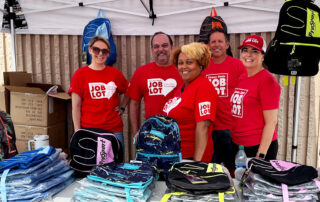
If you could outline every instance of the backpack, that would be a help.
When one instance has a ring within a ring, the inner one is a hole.
[[[213,163],[195,162],[183,162],[181,163],[174,164],[170,170],[166,184],[168,188],[174,191],[180,191],[198,195],[222,192],[227,191],[231,186],[230,180],[227,173],[223,169],[221,165]]]
[[[7,113],[3,111],[0,111],[0,161],[10,158],[18,154],[16,146],[16,139],[14,127],[10,114]]]
[[[82,49],[82,63],[91,64],[91,56],[89,53],[89,43],[92,38],[97,35],[99,35],[107,39],[110,45],[110,52],[105,64],[110,66],[114,64],[115,63],[117,59],[117,55],[116,48],[113,38],[111,30],[111,24],[109,19],[104,17],[103,11],[99,10],[97,18],[89,22],[85,27],[83,32]]]
[[[95,166],[87,177],[91,182],[97,182],[102,184],[106,192],[101,192],[100,186],[97,190],[96,198],[99,197],[99,199],[103,197],[102,194],[113,196],[113,200],[109,201],[120,201],[121,198],[126,197],[127,201],[147,201],[151,194],[151,191],[149,190],[150,184],[154,181],[156,177],[155,172],[151,166],[147,164],[135,163],[118,163],[112,162],[107,164]],[[143,200],[132,200],[135,198],[145,199]],[[84,189],[81,193],[85,193],[87,189]],[[115,190],[115,188],[122,188],[122,190],[120,189]]]
[[[166,179],[169,170],[173,164],[182,160],[181,154],[180,143],[180,135],[179,128],[177,122],[173,119],[164,115],[155,115],[148,118],[141,127],[137,138],[136,153],[136,160],[141,161],[150,165],[154,166],[155,170],[159,173],[159,177],[162,179]]]
[[[97,165],[101,165],[107,163],[115,161],[116,162],[123,162],[123,157],[121,144],[114,134],[109,132],[98,129],[80,129],[74,133],[71,139],[70,146],[70,154],[71,156],[70,167],[77,171],[84,173],[89,173],[92,168]]]
[[[318,177],[318,173],[316,169],[310,166],[304,165],[299,164],[281,160],[272,160],[268,161],[254,158],[248,162],[248,167],[255,173],[257,173],[270,180],[274,182],[287,184],[288,185],[296,185],[304,183],[312,180]]]
[[[199,38],[198,42],[204,42],[202,43],[208,44],[209,42],[209,34],[210,34],[212,30],[219,28],[220,29],[222,29],[226,32],[224,33],[228,33],[227,28],[227,26],[225,22],[222,18],[221,16],[218,16],[216,11],[215,8],[212,7],[210,14],[210,16],[207,16],[203,21],[200,28]],[[227,54],[232,57],[233,57],[232,51],[230,45],[229,48],[227,50]],[[214,12],[214,16],[213,17],[212,12]]]
[[[271,42],[270,42],[266,52],[264,61],[270,72],[281,75],[302,76],[312,76],[317,74],[320,55],[320,21],[319,19],[320,11],[319,7],[310,0],[291,0],[284,3],[280,11],[278,26],[274,37]]]

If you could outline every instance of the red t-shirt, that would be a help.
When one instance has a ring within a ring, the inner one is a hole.
[[[217,102],[217,106],[216,117],[215,121],[213,124],[213,130],[222,130],[231,129],[232,125],[232,119],[230,102],[230,98],[234,91],[234,89],[237,85],[239,81],[241,75],[246,75],[247,73],[246,69],[240,60],[232,57],[228,56],[225,61],[219,64],[215,64],[211,58],[210,63],[208,67],[202,73],[203,76],[208,79],[213,86],[216,90],[219,97]]]
[[[130,82],[130,86],[126,95],[132,99],[140,102],[143,96],[145,104],[145,119],[153,115],[161,114],[164,105],[173,94],[175,88],[183,83],[183,81],[176,68],[173,64],[167,67],[162,67],[158,66],[155,62],[153,62],[140,67],[135,71],[135,72]]]
[[[280,95],[281,90],[280,86],[274,78],[272,74],[264,69],[258,73],[254,76],[241,79],[232,96],[230,101],[232,106],[232,114],[234,122],[232,130],[232,141],[238,145],[251,146],[259,145],[262,137],[262,132],[265,124],[263,114],[263,110],[270,110],[279,108]],[[277,140],[277,130],[275,129],[272,140]]]
[[[115,107],[119,105],[119,98],[118,93],[126,93],[128,86],[128,82],[121,72],[117,69],[113,67],[107,66],[102,70],[94,70],[86,66],[79,69],[74,73],[68,93],[76,93],[80,96],[82,100],[81,105],[81,124],[80,124],[82,128],[98,128],[106,130],[113,132],[123,132],[123,125],[122,120],[118,112],[114,111]]]
[[[201,76],[199,76],[186,87],[184,89],[182,94],[181,89],[183,85],[179,86],[175,92],[174,97],[168,101],[165,105],[163,110],[165,114],[175,119],[178,123],[181,137],[181,146],[182,158],[189,158],[194,156],[195,144],[195,135],[196,123],[202,121],[209,119],[212,123],[215,120],[217,95],[213,87],[206,79]],[[211,126],[208,132],[208,140],[205,152],[202,158],[202,161],[207,162],[211,162],[213,151],[213,146],[211,134],[212,130]]]

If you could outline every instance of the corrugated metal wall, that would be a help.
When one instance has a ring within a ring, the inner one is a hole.
[[[60,84],[67,92],[73,72],[81,66],[81,36],[43,35],[16,35],[16,41],[17,71],[25,71],[33,74],[33,78],[34,82],[39,82],[56,84]],[[302,79],[302,84],[300,104],[300,112],[299,133],[297,158],[299,163],[317,166],[318,148],[318,130],[320,126],[319,115],[319,87],[319,76],[315,77],[306,77]],[[150,50],[150,36],[114,36],[118,56],[117,63],[113,66],[120,70],[129,81],[137,67],[153,60]],[[278,155],[278,159],[291,160],[291,148],[293,129],[294,95],[295,89],[295,85],[290,82],[288,86],[284,86],[284,81],[283,76],[275,75],[276,79],[280,82],[282,89],[279,114],[278,126],[279,142],[280,146]],[[0,73],[11,70],[10,43],[10,36],[6,34],[0,33]],[[134,158],[134,148],[127,132],[130,131],[128,117],[128,110],[126,110],[123,119],[125,126],[124,131],[127,150],[126,160]],[[239,52],[236,47],[241,43],[243,39],[253,33],[245,34],[232,34],[230,38],[231,46],[235,57],[239,59]],[[177,46],[196,41],[197,37],[193,35],[189,36],[180,35],[182,36],[173,36],[174,44]],[[274,33],[255,33],[263,36],[268,43],[272,38]],[[71,133],[71,115],[69,112],[69,133]],[[141,117],[143,121],[143,113]],[[0,82],[2,83],[2,76]],[[71,106],[69,103],[69,110]]]

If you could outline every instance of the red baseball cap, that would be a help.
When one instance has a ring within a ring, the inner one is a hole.
[[[265,40],[261,37],[257,35],[252,35],[248,37],[243,41],[242,45],[238,46],[238,49],[240,49],[245,46],[250,46],[259,50],[260,51],[261,51],[265,52],[266,50],[266,45]]]

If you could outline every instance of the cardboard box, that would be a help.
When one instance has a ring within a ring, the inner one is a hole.
[[[48,84],[28,83],[26,87],[18,86],[5,86],[10,92],[10,112],[12,119],[15,124],[25,125],[40,126],[48,126],[53,125],[59,122],[66,120],[66,102],[64,101],[71,99],[69,95],[63,92],[62,88],[60,86]],[[47,93],[52,87],[57,87],[57,93]]]
[[[57,148],[61,148],[64,150],[68,149],[67,148],[67,142],[65,132],[65,122],[61,122],[57,124],[52,126],[46,127],[32,126],[24,125],[20,125],[14,124],[14,126],[16,137],[16,145],[19,153],[23,152],[28,150],[28,140],[29,140],[33,139],[35,135],[41,134],[48,135],[49,137],[49,142],[50,146]]]
[[[3,71],[4,85],[10,86],[27,86],[27,83],[31,83],[32,81],[32,74],[24,72],[4,72]],[[0,110],[10,113],[10,96],[9,92],[4,86],[0,86]]]

